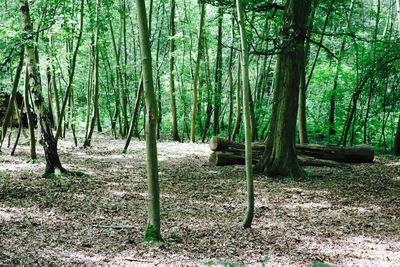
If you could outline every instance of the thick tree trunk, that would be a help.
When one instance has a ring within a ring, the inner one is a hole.
[[[289,0],[286,5],[282,29],[282,40],[284,40],[283,47],[286,47],[278,57],[275,80],[274,101],[269,132],[266,143],[266,149],[263,158],[257,166],[258,170],[268,175],[277,176],[306,177],[305,173],[300,166],[296,157],[295,146],[296,124],[298,105],[299,88],[301,72],[304,55],[304,48],[305,30],[311,2],[310,0],[301,1]]]
[[[158,114],[157,99],[154,90],[152,70],[151,47],[149,37],[148,27],[144,0],[136,0],[138,22],[139,24],[139,34],[142,60],[144,92],[145,97],[147,114],[146,119],[146,127],[145,131],[146,135],[147,172],[148,188],[148,224],[145,235],[145,239],[149,241],[153,241],[157,242],[161,240],[160,225],[160,193],[158,177],[157,141],[157,130]]]
[[[56,168],[63,172],[65,171],[61,164],[57,149],[57,145],[51,128],[48,109],[45,105],[41,87],[40,74],[37,65],[37,59],[35,53],[35,49],[33,41],[33,28],[30,16],[29,6],[27,0],[20,0],[20,9],[23,21],[23,28],[26,33],[27,42],[26,43],[26,60],[29,83],[30,88],[32,91],[35,99],[34,102],[36,105],[39,115],[41,137],[43,145],[46,161],[46,168],[43,176],[47,176],[53,173]]]

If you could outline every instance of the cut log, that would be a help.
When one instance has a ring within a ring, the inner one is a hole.
[[[333,160],[335,161],[349,163],[369,163],[373,162],[374,158],[374,150],[372,146],[368,145],[357,145],[352,147],[334,146],[327,146],[312,144],[305,145],[296,145],[296,149],[298,154],[310,156],[321,159]]]
[[[235,149],[240,149],[244,150],[245,149],[245,145],[241,143],[231,141],[220,137],[216,136],[212,137],[209,143],[209,145],[212,151],[223,151],[225,150],[234,148]],[[261,143],[254,143],[253,142],[252,147],[254,151],[259,151],[263,152],[265,148],[265,145]]]
[[[374,158],[374,150],[372,146],[368,145],[359,145],[351,147],[335,146],[327,146],[312,144],[305,145],[296,145],[296,150],[298,155],[304,155],[323,160],[330,160],[339,162],[350,163],[369,163],[373,162]],[[244,144],[239,143],[230,141],[223,138],[217,137],[213,137],[210,141],[210,146],[211,150],[216,151],[225,151],[232,152],[235,154],[240,154],[239,150],[244,150]],[[259,143],[257,144],[253,144],[253,152],[256,154],[263,153],[265,149],[265,145]]]
[[[209,162],[210,166],[219,166],[240,165],[245,165],[245,159],[244,150],[242,154],[242,152],[238,150],[228,150],[226,151],[215,151],[210,155]],[[326,160],[316,159],[311,157],[305,156],[299,156],[298,158],[300,165],[305,166],[317,166],[338,167],[343,165],[338,162],[330,160]],[[259,159],[261,158],[262,154],[256,152],[253,156],[253,164],[256,164]]]

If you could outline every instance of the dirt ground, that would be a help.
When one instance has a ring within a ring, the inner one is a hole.
[[[211,265],[234,266],[240,265],[299,266],[316,266],[318,262],[341,266],[400,266],[400,160],[378,158],[374,164],[350,165],[340,168],[315,167],[306,169],[311,180],[299,182],[288,179],[274,179],[263,176],[256,176],[256,213],[252,229],[244,230],[239,227],[245,212],[245,177],[243,167],[209,167],[207,163],[210,152],[207,145],[168,143],[159,143],[159,157],[162,210],[162,234],[165,241],[158,246],[142,242],[146,219],[145,142],[132,142],[128,155],[121,154],[123,141],[101,137],[93,140],[91,149],[75,148],[71,142],[60,141],[60,153],[63,164],[67,169],[85,172],[89,176],[78,178],[70,177],[40,178],[44,165],[42,152],[39,146],[39,161],[34,164],[26,163],[28,152],[28,143],[19,148],[16,157],[9,156],[9,149],[5,148],[0,156],[0,266],[166,266],[188,266]]]

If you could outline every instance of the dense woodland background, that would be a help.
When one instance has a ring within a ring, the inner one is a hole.
[[[362,143],[372,143],[379,151],[392,152],[399,114],[399,102],[398,52],[399,28],[397,4],[395,0],[365,1],[321,1],[313,1],[305,47],[307,55],[305,90],[306,100],[304,107],[307,135],[310,142],[351,145]],[[45,99],[51,107],[51,119],[57,122],[65,93],[70,83],[72,92],[64,114],[67,131],[74,125],[77,130],[87,129],[92,105],[95,86],[99,88],[99,113],[98,130],[114,133],[117,138],[126,138],[131,120],[136,119],[133,135],[138,136],[143,135],[144,122],[143,101],[139,100],[138,112],[132,116],[139,86],[141,72],[137,22],[134,1],[84,1],[82,33],[80,37],[80,1],[32,1],[31,12],[39,56],[39,62]],[[196,66],[201,9],[197,1],[186,0],[182,1],[147,1],[151,22],[151,35],[154,76],[160,116],[159,123],[159,134],[165,139],[189,140],[192,115],[194,74]],[[239,76],[238,69],[239,33],[232,4],[224,1],[212,1],[205,5],[204,24],[200,42],[200,63],[198,85],[198,106],[195,127],[196,140],[206,141],[212,135],[233,136],[237,139],[244,139],[243,127],[235,131],[236,121],[239,113],[237,87]],[[272,108],[272,93],[277,55],[281,49],[280,32],[284,2],[269,3],[249,1],[246,6],[246,24],[250,53],[250,70],[251,106],[255,140],[262,141],[266,136]],[[23,39],[18,1],[3,1],[1,12],[1,91],[10,92],[18,63]],[[99,67],[98,86],[93,78],[96,63]],[[99,39],[97,46],[94,39],[97,30]],[[22,74],[20,86],[22,92],[24,78]],[[99,59],[95,60],[98,49]]]

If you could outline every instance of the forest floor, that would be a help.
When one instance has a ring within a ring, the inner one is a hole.
[[[348,165],[342,168],[314,167],[306,169],[310,176],[308,181],[299,182],[288,179],[274,179],[263,176],[255,176],[256,212],[252,229],[244,230],[239,227],[245,212],[245,175],[243,166],[225,167],[209,167],[207,163],[210,152],[208,145],[198,144],[158,143],[162,209],[162,234],[165,241],[158,246],[142,242],[147,215],[146,211],[145,142],[132,142],[128,154],[121,154],[123,141],[100,137],[93,141],[93,147],[88,149],[74,148],[71,142],[60,141],[60,155],[66,169],[88,173],[87,177],[57,177],[49,179],[40,178],[44,165],[43,154],[38,146],[40,160],[34,164],[26,163],[29,148],[27,143],[18,149],[16,157],[8,156],[9,150],[4,148],[0,158],[0,266],[66,266],[70,265],[101,266],[161,266],[236,265],[309,266],[318,262],[343,266],[398,266],[400,259],[400,160],[379,157],[374,164]]]

